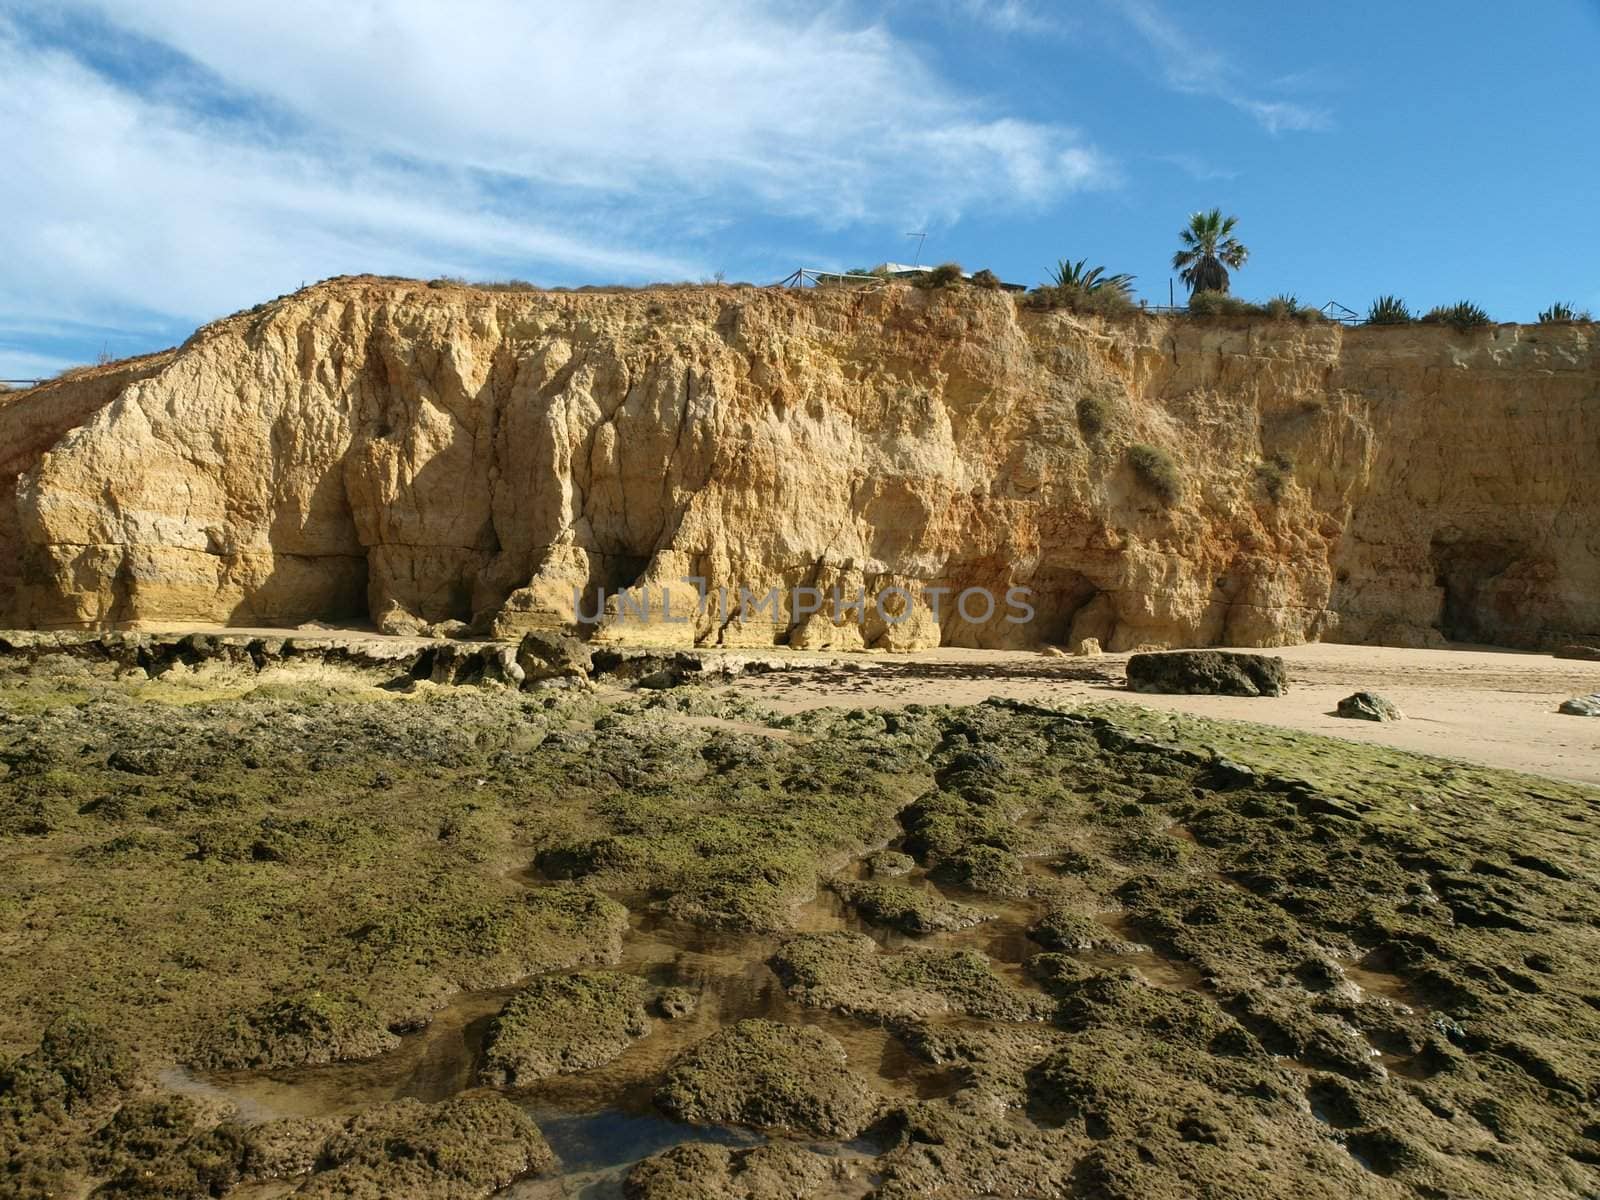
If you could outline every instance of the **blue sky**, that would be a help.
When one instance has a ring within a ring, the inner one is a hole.
[[[1416,308],[1470,297],[1502,320],[1526,320],[1557,298],[1600,312],[1600,0],[1550,0],[1520,9],[1496,0],[1308,5],[1120,0],[838,0],[829,4],[503,0],[216,3],[211,0],[0,0],[0,140],[10,179],[0,194],[0,377],[39,377],[107,353],[118,357],[180,342],[197,324],[332,274],[359,272],[527,279],[547,285],[707,278],[772,282],[799,266],[847,267],[912,256],[907,230],[928,231],[924,260],[954,260],[1032,285],[1065,256],[1135,273],[1140,294],[1164,303],[1176,231],[1191,210],[1218,205],[1235,214],[1252,255],[1234,290],[1259,299],[1283,291],[1361,309],[1379,292],[1398,292]]]

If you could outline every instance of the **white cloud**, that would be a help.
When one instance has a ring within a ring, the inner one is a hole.
[[[1111,164],[1067,126],[1012,119],[950,86],[881,25],[852,24],[837,5],[809,15],[777,3],[467,0],[375,0],[331,6],[300,0],[245,6],[198,0],[75,0],[51,29],[96,28],[149,58],[154,44],[201,69],[175,88],[147,76],[133,86],[89,65],[77,46],[38,42],[3,13],[48,12],[41,0],[0,0],[0,119],[11,175],[28,183],[0,194],[0,253],[9,267],[0,320],[99,320],[112,312],[204,319],[331,273],[368,269],[400,273],[526,274],[543,280],[681,278],[705,273],[693,245],[657,250],[729,221],[768,215],[826,224],[952,219],[969,207],[1037,206],[1115,178]]]
[[[83,0],[117,23],[173,47],[230,83],[360,144],[423,161],[502,172],[524,179],[642,196],[665,190],[703,196],[745,193],[784,214],[860,216],[933,187],[937,207],[954,213],[976,200],[995,200],[1027,182],[1019,198],[1032,202],[1094,181],[1079,165],[1093,156],[1069,128],[1029,123],[1030,150],[1058,168],[1042,180],[1036,170],[1018,172],[1011,156],[1018,131],[942,81],[880,25],[848,25],[833,7],[808,15],[797,5],[693,0],[651,6],[632,0],[591,0],[587,3],[513,0],[381,0],[330,6],[310,0],[280,0],[268,6],[219,5],[207,0],[143,0],[139,5]],[[938,186],[947,168],[970,180],[974,163],[989,171],[983,191]]]
[[[1235,70],[1225,55],[1193,38],[1168,17],[1152,0],[1110,0],[1113,7],[1123,15],[1155,55],[1157,66],[1167,85],[1179,92],[1215,98],[1254,118],[1269,134],[1290,131],[1319,131],[1331,128],[1332,120],[1326,111],[1287,101],[1262,99],[1249,94],[1235,82]],[[1287,86],[1292,77],[1285,77],[1279,82]]]
[[[8,346],[0,345],[0,380],[27,381],[52,378],[66,368],[75,364],[73,360],[37,353]]]
[[[8,188],[0,202],[0,256],[7,264],[8,287],[0,301],[0,316],[14,333],[20,321],[37,328],[45,314],[59,321],[92,321],[114,311],[156,313],[195,319],[216,315],[334,272],[365,269],[424,274],[447,268],[530,260],[609,275],[683,277],[696,267],[675,257],[624,249],[490,211],[480,192],[447,175],[406,170],[312,146],[281,146],[124,91],[63,53],[27,48],[0,23],[0,125],[8,129],[7,168],[28,185]]]

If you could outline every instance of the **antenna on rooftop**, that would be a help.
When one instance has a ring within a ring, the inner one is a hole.
[[[919,239],[918,249],[914,258],[913,266],[920,266],[920,258],[925,240],[928,235],[926,232],[913,232],[905,234],[908,238],[913,237]]]

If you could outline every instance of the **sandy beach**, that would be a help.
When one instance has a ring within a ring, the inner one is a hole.
[[[844,658],[840,667],[748,677],[734,685],[781,712],[833,705],[867,706],[977,702],[992,696],[1058,703],[1119,701],[1214,718],[1248,721],[1600,785],[1600,720],[1559,714],[1562,700],[1600,691],[1600,663],[1555,659],[1548,655],[1480,648],[1425,650],[1330,644],[1309,644],[1259,652],[1283,656],[1289,667],[1291,689],[1279,698],[1150,695],[1128,692],[1123,683],[1127,654],[1109,654],[1091,658],[1057,657],[1039,653],[943,649],[903,655]],[[1379,724],[1335,717],[1337,701],[1356,690],[1379,691],[1406,714],[1402,722]]]

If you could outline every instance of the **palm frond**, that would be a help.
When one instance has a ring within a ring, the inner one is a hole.
[[[1108,289],[1127,293],[1135,276],[1123,273],[1108,275],[1103,265],[1088,266],[1088,260],[1084,258],[1076,261],[1062,260],[1058,263],[1053,280],[1053,287],[1084,293],[1093,293]]]
[[[1230,283],[1228,270],[1241,268],[1248,261],[1249,250],[1231,234],[1239,221],[1235,215],[1224,216],[1220,207],[1206,211],[1192,213],[1186,226],[1179,230],[1180,243],[1184,248],[1173,255],[1173,269],[1178,271],[1191,292],[1206,291],[1227,292]]]

